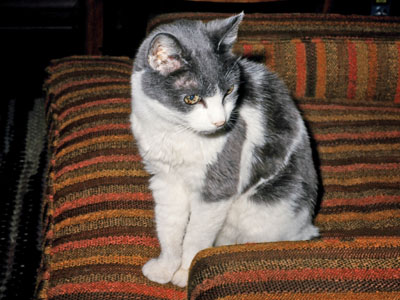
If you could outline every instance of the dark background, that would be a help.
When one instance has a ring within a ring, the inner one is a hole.
[[[242,11],[246,13],[259,12],[269,13],[288,12],[300,12],[321,13],[324,8],[325,0],[290,0],[275,2],[236,4],[201,2],[178,0],[161,1],[153,0],[142,1],[108,0],[0,0],[0,66],[2,81],[2,98],[19,97],[26,94],[38,96],[42,95],[42,84],[45,77],[45,68],[51,59],[71,55],[85,54],[86,24],[91,2],[94,7],[99,3],[103,2],[103,45],[100,53],[107,55],[126,55],[132,57],[144,36],[148,19],[160,13],[183,11],[201,11],[238,13]],[[329,12],[334,13],[370,15],[372,0],[331,0]],[[391,15],[399,15],[399,0],[392,0]],[[102,26],[94,23],[95,29]]]

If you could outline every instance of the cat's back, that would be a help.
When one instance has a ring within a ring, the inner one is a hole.
[[[242,111],[252,110],[252,115],[247,117],[248,122],[254,123],[254,119],[259,119],[258,121],[261,125],[268,129],[270,135],[289,133],[297,130],[299,126],[302,126],[302,119],[298,109],[290,94],[290,93],[283,81],[279,78],[277,74],[271,71],[263,64],[246,59],[242,59],[240,63],[243,86],[242,91]]]

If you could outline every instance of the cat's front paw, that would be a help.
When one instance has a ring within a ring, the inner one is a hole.
[[[144,265],[142,269],[142,273],[150,280],[158,283],[163,284],[170,282],[177,268],[175,265],[170,262],[156,258],[150,260]]]
[[[187,285],[188,279],[188,270],[181,268],[173,275],[172,282],[173,284],[183,288],[184,287]]]

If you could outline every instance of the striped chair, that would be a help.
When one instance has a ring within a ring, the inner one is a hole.
[[[153,202],[148,186],[149,176],[144,170],[129,127],[131,59],[126,57],[69,57],[53,61],[48,69],[49,77],[46,83],[50,157],[46,196],[43,203],[43,260],[38,283],[38,299],[277,299],[309,300],[366,299],[371,300],[400,299],[400,19],[329,15],[247,15],[239,31],[239,38],[234,50],[239,54],[262,62],[279,74],[289,87],[308,125],[321,178],[321,199],[315,222],[321,230],[322,237],[314,241],[249,244],[206,249],[196,256],[191,267],[188,289],[184,290],[170,284],[161,285],[148,281],[141,273],[141,267],[150,258],[158,255],[159,247],[153,224]],[[149,23],[149,28],[180,18],[209,20],[224,14],[183,14],[160,15]]]

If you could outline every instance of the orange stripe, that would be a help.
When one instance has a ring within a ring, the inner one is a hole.
[[[98,256],[85,257],[66,260],[56,262],[52,262],[51,267],[52,270],[59,270],[81,266],[85,266],[102,264],[117,264],[137,266],[143,265],[147,259],[146,257],[130,255],[128,256],[117,255],[111,256],[106,256],[96,255]]]
[[[340,166],[321,166],[321,170],[325,172],[348,172],[360,170],[386,170],[399,169],[400,167],[400,163],[389,163],[377,164],[359,163],[361,164],[356,164]]]
[[[151,193],[104,193],[99,195],[94,195],[87,197],[77,199],[73,201],[69,201],[65,203],[58,208],[54,210],[54,218],[66,211],[88,205],[106,202],[113,201],[129,201],[133,200],[146,201],[150,201],[153,199]]]
[[[293,250],[299,250],[303,251],[317,249],[335,249],[348,248],[350,244],[353,249],[367,249],[371,247],[400,247],[400,239],[396,237],[395,238],[385,237],[374,237],[370,238],[366,237],[356,238],[350,242],[342,241],[336,238],[324,238],[324,240],[309,241],[283,242],[277,242],[253,244],[240,244],[232,246],[225,246],[210,248],[206,250],[199,252],[193,260],[196,261],[210,256],[229,253],[239,253],[251,251],[278,251],[282,250],[286,251]],[[321,214],[316,215],[320,216]]]
[[[147,177],[148,173],[145,171],[140,169],[136,170],[126,169],[128,170],[105,170],[99,171],[95,173],[90,173],[79,176],[75,176],[56,183],[54,181],[53,185],[56,190],[62,189],[63,188],[77,183],[86,181],[94,179],[98,179],[103,178],[103,184],[107,182],[107,178],[112,177]]]
[[[337,121],[365,121],[386,120],[400,120],[400,114],[396,114],[388,115],[384,114],[380,115],[373,115],[353,114],[349,114],[347,115],[328,115],[324,116],[318,115],[308,115],[307,118],[310,121],[318,122]]]
[[[346,205],[352,205],[361,206],[372,205],[376,204],[385,203],[400,202],[400,196],[390,196],[382,195],[380,196],[374,196],[359,198],[336,198],[328,199],[326,198],[322,201],[321,206],[324,207],[343,206]]]
[[[103,105],[114,104],[126,104],[130,103],[131,99],[127,98],[112,98],[108,99],[89,102],[74,106],[66,110],[61,114],[60,114],[58,118],[62,119],[70,113],[77,111],[79,111],[85,108],[89,108],[90,107]]]
[[[68,172],[72,171],[89,166],[100,163],[117,162],[136,162],[141,161],[141,159],[140,155],[112,155],[108,156],[101,156],[95,157],[91,159],[85,160],[75,164],[68,165],[62,169],[58,172],[55,173],[55,179],[56,179],[61,176]]]
[[[88,88],[77,91],[71,92],[72,93],[67,93],[59,98],[57,100],[57,104],[58,106],[62,106],[64,102],[78,97],[84,95],[91,95],[96,94],[94,95],[100,94],[104,92],[106,93],[111,91],[112,90],[120,91],[122,94],[122,92],[126,93],[129,91],[123,91],[126,90],[130,90],[130,86],[128,81],[126,85],[117,85],[101,86],[93,88],[89,87]],[[88,71],[89,69],[84,67],[83,71]],[[97,70],[93,70],[94,74]],[[78,70],[73,70],[72,73],[76,71]],[[101,67],[100,70],[102,69]]]
[[[314,134],[314,137],[319,141],[331,141],[341,139],[373,139],[394,138],[399,138],[400,136],[400,131],[389,131],[387,132],[376,132],[354,133],[341,133],[319,134]]]
[[[381,175],[360,177],[354,177],[346,178],[342,175],[343,176],[337,176],[333,178],[323,178],[323,183],[326,185],[334,185],[349,186],[361,184],[372,183],[399,183],[400,185],[400,175],[396,176],[385,176]]]
[[[58,285],[49,289],[48,294],[49,298],[65,295],[75,295],[93,293],[125,293],[135,295],[140,295],[152,297],[157,297],[161,299],[169,299],[182,300],[186,299],[187,294],[185,290],[176,288],[174,289],[159,285],[155,286],[147,284],[140,284],[128,282],[113,282],[99,281],[101,282],[83,283],[70,283]]]
[[[97,145],[101,143],[110,143],[110,148],[112,143],[113,144],[120,142],[132,142],[133,138],[132,134],[128,134],[124,135],[120,134],[122,135],[114,136],[104,136],[91,138],[64,148],[59,152],[56,155],[56,159],[61,157],[70,152],[92,145]]]
[[[60,86],[55,88],[52,92],[55,94],[59,94],[63,92],[65,90],[71,87],[80,86],[84,87],[85,85],[89,85],[93,83],[128,83],[128,85],[130,80],[128,76],[128,78],[123,78],[122,76],[119,78],[109,78],[111,77],[105,78],[94,78],[86,80],[81,80],[64,83]]]
[[[241,293],[240,296],[236,295],[231,295],[224,297],[219,297],[218,300],[281,300],[285,299],[302,300],[346,300],[359,300],[363,299],[372,300],[399,300],[399,292],[374,292],[368,293],[362,292],[352,293],[354,292],[322,293],[290,293],[286,292],[282,293],[274,292],[254,292],[246,294]],[[202,285],[198,285],[192,293],[194,299]]]
[[[76,138],[92,133],[114,130],[123,129],[129,130],[130,128],[130,124],[128,123],[123,123],[121,124],[108,124],[96,126],[74,132],[68,135],[64,138],[60,140],[58,145],[59,147],[66,143],[67,142]]]
[[[270,270],[248,271],[243,271],[227,273],[213,277],[212,280],[208,280],[201,283],[192,293],[193,300],[202,291],[208,290],[228,284],[238,284],[246,282],[264,282],[284,280],[284,281],[299,280],[316,280],[320,279],[327,280],[367,280],[392,279],[400,277],[400,269],[319,269],[312,269],[294,270]],[[341,297],[333,299],[342,299]],[[253,300],[258,298],[249,298]],[[285,298],[277,298],[281,300]],[[309,298],[314,300],[314,297]]]
[[[213,286],[229,283],[254,282],[258,282],[263,281],[267,282],[272,280],[276,281],[283,280],[281,281],[292,280],[314,280],[318,279],[329,280],[368,280],[391,279],[400,277],[400,269],[367,269],[339,268],[335,269],[313,268],[306,268],[308,269],[294,270],[255,270],[226,273],[214,277],[212,281]]]
[[[299,40],[295,40],[296,50],[296,71],[297,75],[296,86],[296,96],[301,97],[305,96],[306,86],[306,53],[305,44],[303,43]]]
[[[155,213],[151,210],[130,209],[128,210],[109,210],[101,211],[93,213],[89,213],[75,217],[68,218],[54,225],[54,231],[58,231],[65,227],[98,220],[107,219],[127,217],[129,218],[136,217],[153,218]]]
[[[78,115],[61,123],[60,130],[64,129],[66,127],[72,123],[73,123],[82,119],[95,116],[99,118],[99,115],[110,114],[114,113],[117,114],[124,114],[128,115],[132,112],[130,107],[125,108],[125,107],[110,108],[106,108],[99,106],[101,107],[96,107],[96,109]]]
[[[377,211],[369,213],[358,213],[352,212],[330,215],[318,214],[316,218],[319,224],[325,224],[331,222],[338,222],[342,223],[350,221],[358,220],[367,221],[375,221],[386,220],[392,218],[398,219],[400,215],[400,210],[386,210],[384,211]]]
[[[326,104],[300,104],[300,107],[305,110],[328,110],[330,111],[335,110],[356,111],[375,111],[394,112],[399,112],[400,114],[400,108],[394,107],[374,107],[354,106],[336,105]]]
[[[50,66],[49,69],[54,74],[58,74],[63,71],[57,71],[63,69],[72,70],[86,70],[87,67],[92,68],[93,64],[102,66],[104,57],[96,56],[87,57],[83,56],[73,56],[68,58],[65,62],[60,60],[54,63],[56,64]],[[131,70],[130,66],[132,62],[130,58],[126,57],[118,57],[119,62],[115,61],[107,61],[106,66],[110,69],[117,69],[115,68],[122,69]],[[86,68],[81,68],[79,67],[86,64]],[[82,61],[83,58],[86,61]],[[103,66],[102,69],[106,69]]]
[[[398,72],[396,93],[394,101],[396,103],[400,103],[400,63],[397,64]],[[397,61],[399,61],[400,59],[400,42],[396,42],[397,47],[398,51],[398,57]]]
[[[80,249],[84,248],[105,246],[112,245],[134,245],[150,247],[157,247],[159,246],[157,238],[153,237],[139,236],[112,236],[108,237],[104,237],[87,240],[82,240],[70,242],[63,244],[57,246],[51,249],[51,254],[55,254],[64,251],[68,251],[76,249]]]
[[[348,81],[347,98],[352,99],[354,99],[356,94],[357,73],[357,54],[355,44],[349,41],[347,42],[348,60],[349,64],[348,77]]]
[[[317,76],[316,81],[317,79],[316,88],[316,98],[322,99],[321,98],[326,98],[326,71],[327,73],[326,66],[326,51],[324,42],[320,39],[314,39],[313,43],[314,42],[316,46],[317,62]]]

